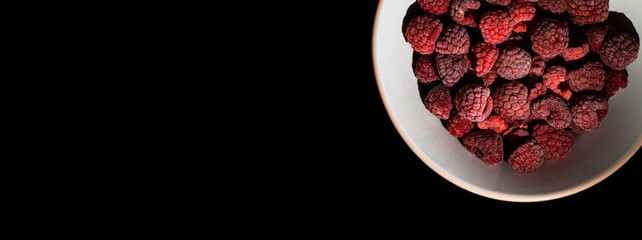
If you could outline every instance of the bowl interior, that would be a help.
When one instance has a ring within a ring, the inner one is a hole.
[[[642,61],[636,60],[628,67],[629,79],[627,88],[619,90],[616,95],[609,100],[609,111],[598,130],[574,135],[575,141],[571,151],[565,158],[555,161],[545,160],[542,166],[533,174],[523,174],[514,170],[506,163],[490,166],[486,165],[461,145],[456,138],[449,134],[438,119],[425,109],[419,97],[417,82],[412,70],[412,49],[402,36],[401,25],[407,9],[415,0],[381,0],[379,6],[373,36],[373,57],[379,89],[389,114],[402,137],[417,155],[436,172],[456,185],[482,196],[509,201],[542,201],[566,196],[583,190],[601,181],[622,166],[642,145],[642,83],[639,79],[642,75]],[[642,15],[635,14],[642,10],[642,6],[634,1],[610,1],[610,11],[623,12],[638,27],[642,26]]]

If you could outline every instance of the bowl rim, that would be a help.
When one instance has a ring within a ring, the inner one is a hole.
[[[430,168],[439,175],[453,184],[470,192],[493,199],[514,202],[535,202],[552,200],[568,196],[585,190],[593,186],[602,181],[622,167],[642,146],[642,136],[639,137],[637,142],[622,159],[605,171],[591,179],[575,186],[570,187],[561,190],[548,193],[534,194],[518,194],[504,193],[486,189],[467,182],[449,173],[444,169],[440,167],[421,151],[407,135],[402,129],[399,122],[392,112],[390,104],[383,90],[379,74],[376,49],[377,45],[377,34],[381,12],[384,0],[380,0],[376,11],[371,38],[372,58],[375,77],[378,89],[387,113],[396,129],[402,138],[415,154]]]

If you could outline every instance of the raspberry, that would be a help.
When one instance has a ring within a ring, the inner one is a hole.
[[[489,129],[497,133],[501,133],[509,127],[505,121],[500,117],[497,115],[490,115],[489,117],[482,121],[478,122],[477,123],[478,128],[483,129]]]
[[[479,84],[469,84],[463,86],[457,93],[455,97],[454,102],[455,107],[461,116],[470,121],[475,122],[481,121],[487,118],[493,108],[492,98],[490,95],[490,89],[483,86]]]
[[[528,31],[528,24],[527,26],[526,22],[520,22],[522,23],[518,23],[513,26],[513,32],[516,33],[522,33]]]
[[[515,149],[510,155],[508,159],[508,164],[514,169],[520,172],[529,174],[534,172],[542,165],[543,161],[543,157],[544,153],[541,146],[533,139],[529,138],[526,142]]]
[[[566,0],[566,11],[570,14],[569,19],[575,24],[579,26],[583,26],[587,24],[593,24],[603,22],[606,20],[609,14],[609,0]]]
[[[571,129],[576,132],[591,131],[596,130],[599,126],[601,120],[605,117],[608,112],[608,104],[606,99],[604,96],[591,93],[587,93],[580,96],[574,101],[572,108],[572,112],[573,116],[572,120]]]
[[[466,55],[454,55],[440,54],[436,54],[435,59],[437,67],[438,72],[443,82],[447,87],[451,87],[461,79],[465,74],[468,71],[469,61]]]
[[[605,83],[605,78],[603,66],[600,62],[587,62],[579,69],[568,72],[567,77],[568,84],[571,90],[575,92],[578,92],[586,90],[591,90],[600,91]]]
[[[585,36],[586,36],[590,49],[594,51],[599,52],[601,48],[603,42],[607,37],[615,34],[615,29],[613,25],[607,22],[596,24],[589,27],[584,31]]]
[[[449,89],[444,84],[438,84],[432,88],[428,93],[424,100],[424,104],[427,109],[434,115],[440,119],[446,120],[449,118],[451,109],[453,108],[452,100]]]
[[[569,152],[574,141],[574,138],[571,132],[563,129],[556,129],[552,127],[547,124],[538,124],[533,127],[532,135],[540,145],[542,148],[544,153],[544,157],[552,160],[556,160],[562,158]]]
[[[605,83],[604,88],[606,91],[608,97],[610,97],[614,96],[617,91],[621,88],[625,88],[627,87],[628,79],[628,73],[626,70],[622,71],[618,71],[607,69],[605,72]]]
[[[425,84],[429,84],[434,81],[438,81],[441,79],[437,75],[435,68],[435,64],[432,61],[429,55],[421,55],[415,64],[415,68],[414,72],[416,76],[420,83]]]
[[[534,55],[532,59],[531,67],[528,75],[532,78],[536,78],[534,79],[541,77],[544,73],[544,69],[545,71],[546,64],[544,60],[541,56],[537,55]]]
[[[627,66],[631,63],[638,57],[639,45],[635,39],[631,35],[627,33],[621,33],[606,40],[601,47],[600,56],[604,63],[606,65],[610,67],[615,70],[625,70]]]
[[[484,0],[489,3],[498,5],[507,6],[511,3],[511,0]]]
[[[589,51],[589,46],[587,42],[581,39],[577,38],[571,38],[569,45],[561,54],[562,58],[563,56],[564,61],[571,61],[580,59],[586,55]]]
[[[499,54],[499,50],[495,45],[485,42],[478,42],[471,47],[471,50],[474,55],[476,60],[475,65],[475,69],[477,77],[485,75],[490,71],[494,64]]]
[[[468,133],[469,134],[464,135],[463,140],[464,147],[469,151],[474,154],[485,163],[490,165],[494,165],[499,163],[503,160],[504,156],[503,145],[503,141],[501,135],[495,133],[488,130],[481,130]]]
[[[479,27],[481,31],[482,36],[486,42],[493,44],[498,44],[503,42],[508,39],[512,31],[512,26],[509,13],[505,11],[501,10],[491,10],[484,13],[480,16],[480,20]]]
[[[411,20],[406,30],[405,34],[408,41],[413,49],[418,52],[425,55],[432,54],[434,50],[436,42],[442,30],[443,25],[440,20],[431,14],[426,14],[415,17]]]
[[[554,95],[545,95],[541,97],[532,101],[531,108],[531,117],[534,119],[543,119],[547,121],[550,125],[556,128],[564,128],[568,127],[571,123],[572,119],[571,113],[569,109],[568,103],[562,98],[558,96]]]
[[[475,26],[474,17],[470,9],[474,10],[479,9],[481,3],[477,0],[451,0],[450,15],[454,21],[462,25],[469,26]]]
[[[463,116],[459,115],[457,111],[452,111],[450,117],[447,121],[446,127],[449,132],[450,133],[454,136],[457,137],[461,137],[465,135],[467,133],[474,128],[474,124],[470,121],[464,118]]]
[[[498,76],[496,72],[496,68],[492,68],[488,73],[482,76],[481,77],[482,82],[484,87],[487,87],[494,83]]]
[[[440,15],[445,13],[448,12],[450,0],[417,0],[418,4],[420,5],[422,9],[426,11],[436,15]]]
[[[553,92],[563,97],[565,100],[569,100],[571,98],[572,94],[571,90],[566,86],[567,76],[566,78],[567,73],[566,68],[562,66],[552,66],[547,69],[542,77],[542,83],[549,89]]]
[[[557,14],[562,13],[566,11],[566,4],[564,0],[539,0],[537,3],[539,7],[543,9],[548,10],[553,13]]]
[[[501,50],[498,58],[496,63],[498,75],[508,80],[513,80],[525,77],[529,73],[532,61],[530,54],[520,47],[514,46]]]
[[[454,23],[450,24],[443,29],[441,34],[436,43],[436,47],[435,51],[444,54],[464,54],[468,53],[470,46],[470,39],[465,27]]]
[[[528,99],[528,88],[518,81],[509,81],[499,86],[492,94],[493,102],[493,110],[503,119],[507,122],[511,123],[517,120],[525,120],[530,114],[530,105]]]
[[[551,59],[559,54],[568,47],[569,39],[569,30],[566,22],[563,23],[555,19],[547,18],[538,22],[533,29],[531,36],[532,50],[540,55],[545,59]]]
[[[547,90],[546,86],[542,83],[540,82],[538,82],[534,84],[532,88],[529,89],[528,101],[530,102],[535,99],[542,95],[546,94],[546,90]]]
[[[524,28],[515,32],[526,32],[526,27],[525,22],[530,21],[535,17],[536,7],[534,3],[522,1],[513,1],[510,5],[508,9],[513,26],[520,24],[520,28]]]

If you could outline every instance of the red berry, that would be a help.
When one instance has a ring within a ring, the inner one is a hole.
[[[458,24],[450,24],[443,29],[441,34],[436,43],[436,47],[435,51],[444,54],[464,54],[468,53],[470,46],[470,39],[465,27]]]
[[[469,26],[475,26],[474,17],[470,10],[474,10],[479,9],[481,3],[477,0],[451,0],[450,15],[454,21],[462,25]]]
[[[479,27],[481,31],[482,36],[486,42],[493,44],[498,44],[503,42],[507,40],[510,35],[512,31],[512,26],[510,16],[506,11],[500,10],[491,10],[484,13],[480,16],[480,20]]]
[[[540,0],[538,1],[537,2],[538,6],[542,8],[542,9],[549,10],[550,12],[558,14],[566,11],[566,5],[565,0]]]
[[[442,30],[443,25],[440,20],[431,14],[426,14],[415,17],[411,20],[408,26],[405,34],[408,41],[413,49],[418,52],[425,55],[432,54],[434,50],[436,42]]]
[[[555,19],[549,18],[540,21],[536,24],[531,34],[532,50],[540,55],[545,59],[551,59],[559,54],[568,47],[569,39],[569,30],[566,22],[563,23]]]
[[[532,135],[540,145],[544,152],[544,157],[552,160],[556,160],[562,158],[569,152],[574,141],[574,138],[571,132],[564,129],[557,129],[552,127],[547,124],[538,124],[533,127]]]
[[[572,116],[567,102],[562,98],[556,95],[545,95],[532,101],[531,108],[531,119],[541,119],[545,120],[552,126],[556,128],[565,128],[570,125],[572,120]]]
[[[631,35],[627,33],[621,33],[611,37],[604,42],[601,48],[600,55],[601,59],[603,60],[604,64],[610,67],[615,70],[625,70],[627,66],[631,63],[638,57],[639,45],[635,39]]]
[[[608,112],[608,104],[605,96],[589,93],[579,96],[574,102],[572,108],[572,112],[573,116],[572,121],[571,128],[574,132],[578,132],[591,131],[598,129],[601,120],[605,117]]]
[[[514,27],[519,24],[520,28],[518,31],[512,30],[516,32],[526,32],[526,27],[525,22],[531,21],[535,17],[536,7],[534,3],[522,1],[513,1],[510,5],[508,10],[510,15],[511,21]]]
[[[520,47],[514,46],[501,50],[498,58],[496,63],[498,75],[508,80],[513,80],[525,77],[529,73],[532,61],[530,54],[526,51]]]
[[[607,22],[596,24],[589,27],[584,31],[590,50],[594,51],[599,52],[601,48],[603,42],[606,38],[615,34],[615,29],[613,25]]]
[[[454,136],[456,137],[460,137],[464,136],[464,135],[474,128],[474,124],[470,121],[464,118],[463,116],[459,115],[457,111],[452,111],[451,115],[447,122],[446,127],[449,132],[450,133]]]
[[[440,54],[436,54],[435,58],[437,69],[442,81],[447,87],[451,87],[461,79],[465,74],[468,71],[469,61],[466,55],[458,55]]]
[[[420,5],[422,9],[426,11],[436,15],[440,15],[445,13],[448,12],[450,1],[451,0],[417,0],[418,4]]]
[[[439,118],[445,120],[449,118],[451,110],[453,107],[452,100],[449,89],[444,84],[438,84],[432,88],[428,93],[424,100],[425,107],[434,115]]]
[[[495,45],[485,42],[478,42],[471,47],[471,50],[476,60],[475,65],[475,69],[477,77],[485,75],[489,72],[495,63],[499,54],[499,50]]]
[[[581,39],[577,38],[572,38],[569,43],[569,45],[561,54],[561,55],[566,62],[580,59],[586,55],[589,51],[589,46],[587,42]]]
[[[546,94],[546,90],[547,90],[546,86],[542,83],[540,82],[536,82],[538,83],[534,83],[533,85],[529,90],[528,101],[530,102],[535,99],[542,95]]]
[[[622,71],[618,71],[607,69],[605,72],[605,83],[604,88],[606,91],[608,97],[610,97],[614,96],[617,91],[621,88],[625,88],[627,87],[628,79],[628,73],[626,70]]]
[[[493,108],[492,98],[490,95],[490,89],[483,86],[479,84],[469,84],[463,86],[457,93],[455,97],[454,102],[455,107],[461,116],[468,120],[475,122],[481,121],[487,118]]]
[[[530,114],[530,105],[528,99],[528,88],[518,81],[509,81],[499,86],[492,94],[493,102],[493,110],[503,119],[507,122],[511,123],[517,120],[525,120]]]
[[[416,76],[420,83],[428,85],[432,82],[440,80],[435,69],[435,65],[432,61],[429,55],[422,55],[415,64],[415,68],[414,72]]]
[[[566,68],[562,66],[551,66],[545,71],[542,77],[542,82],[546,87],[546,88],[568,100],[571,98],[572,94],[571,90],[567,87],[562,85],[562,83],[566,83],[567,79],[566,77],[567,73]]]
[[[593,24],[603,22],[606,20],[609,14],[609,0],[566,0],[566,9],[569,14],[569,19],[575,24],[579,26],[583,26],[587,24]]]
[[[529,73],[530,78],[536,79],[540,77],[544,74],[544,69],[545,71],[546,64],[544,60],[541,56],[537,55],[534,55],[532,59],[531,67]]]
[[[498,5],[507,6],[511,3],[511,0],[484,0],[489,3]]]
[[[489,129],[497,133],[501,133],[509,127],[508,125],[500,116],[496,115],[491,115],[483,121],[477,122],[478,129]]]
[[[534,172],[542,165],[543,161],[543,157],[544,153],[541,146],[533,139],[529,138],[526,142],[515,149],[511,154],[508,159],[508,164],[514,169],[520,172],[529,174]]]
[[[463,140],[464,147],[469,151],[474,154],[480,159],[487,164],[492,165],[498,164],[502,161],[504,157],[503,142],[501,135],[487,130],[481,130],[468,133],[469,134],[464,135]]]
[[[569,71],[566,78],[567,78],[568,84],[571,90],[575,92],[578,92],[586,90],[591,90],[600,91],[605,83],[605,78],[603,66],[600,62],[586,62],[580,69]]]

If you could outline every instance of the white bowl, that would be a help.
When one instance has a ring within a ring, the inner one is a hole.
[[[379,90],[392,121],[404,140],[420,159],[441,176],[458,186],[471,192],[490,198],[508,201],[529,202],[550,200],[570,195],[591,187],[606,178],[626,163],[642,145],[642,61],[638,59],[628,66],[629,80],[627,88],[619,90],[615,96],[609,99],[609,112],[602,121],[598,130],[574,135],[576,140],[569,154],[564,158],[555,161],[545,160],[542,166],[533,174],[525,174],[514,171],[506,162],[493,166],[487,165],[463,147],[424,106],[420,98],[416,79],[411,66],[413,51],[402,35],[401,30],[402,21],[408,8],[416,0],[381,0],[378,7],[373,34],[373,59]],[[634,1],[610,1],[610,10],[624,13],[638,29],[642,29],[642,16],[636,13],[642,12],[642,5]]]

